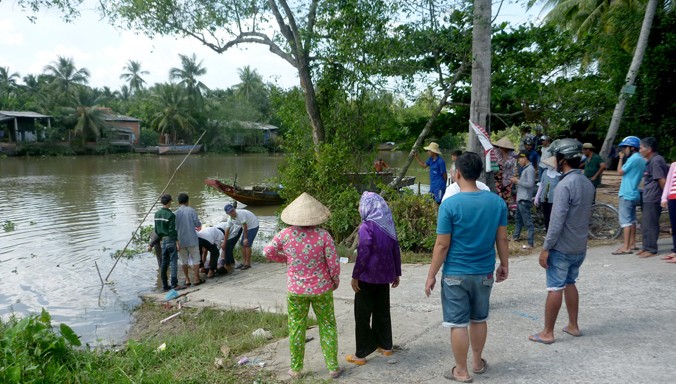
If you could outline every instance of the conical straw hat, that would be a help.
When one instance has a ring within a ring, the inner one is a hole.
[[[513,144],[509,139],[508,137],[503,137],[494,144],[494,146],[509,149],[514,150],[515,148]]]
[[[330,212],[328,208],[309,194],[304,192],[286,207],[281,214],[281,219],[285,224],[300,226],[314,226],[319,225],[327,221],[330,216]]]
[[[557,169],[557,165],[556,158],[555,156],[552,156],[548,157],[544,160],[542,162],[550,167],[555,170]]]

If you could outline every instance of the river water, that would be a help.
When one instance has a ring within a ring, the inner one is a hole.
[[[105,279],[115,261],[111,255],[117,250],[122,250],[139,224],[152,226],[154,212],[160,205],[152,206],[178,166],[184,160],[184,156],[89,156],[50,158],[0,158],[0,312],[3,319],[13,312],[21,315],[48,309],[55,321],[68,323],[84,341],[93,344],[115,344],[123,340],[130,323],[132,309],[140,303],[139,294],[159,287],[156,258],[148,252],[130,259],[121,259],[111,274],[107,284],[102,286],[96,269],[95,261]],[[203,184],[205,178],[233,179],[236,175],[238,185],[258,184],[277,175],[279,166],[285,160],[282,155],[257,154],[232,156],[190,156],[178,171],[167,190],[176,199],[178,192],[186,192],[204,225],[213,225],[226,218],[222,207],[232,199]],[[276,230],[278,207],[246,207],[260,218],[260,234],[253,247],[262,247]],[[396,152],[380,152],[380,156],[393,167],[402,166],[408,153]],[[417,181],[429,183],[428,174],[414,163],[408,174],[417,176]],[[422,185],[423,194],[428,185]]]

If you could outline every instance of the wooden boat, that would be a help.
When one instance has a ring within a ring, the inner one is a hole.
[[[200,145],[195,145],[193,150],[193,145],[181,145],[159,146],[158,149],[158,154],[162,155],[167,154],[165,155],[174,154],[189,154],[192,148],[192,154],[201,152],[202,147],[201,143]]]
[[[240,187],[236,185],[229,185],[215,179],[205,179],[205,184],[215,188],[237,201],[244,204],[252,206],[266,206],[281,205],[284,201],[276,190],[268,187],[260,186],[256,186],[245,188]]]

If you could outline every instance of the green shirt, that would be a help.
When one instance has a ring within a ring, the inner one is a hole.
[[[597,173],[599,169],[601,164],[603,163],[603,159],[597,153],[593,153],[591,157],[587,159],[586,164],[584,168],[584,175],[590,179]],[[597,179],[591,182],[595,188],[599,186],[601,182],[601,175],[599,175]]]
[[[169,208],[162,207],[160,210],[156,211],[154,218],[155,224],[155,231],[161,240],[162,238],[167,237],[173,239],[177,239],[177,234],[175,222],[175,215]]]

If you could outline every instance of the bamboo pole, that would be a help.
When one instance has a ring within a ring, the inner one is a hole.
[[[143,218],[122,251],[116,259],[114,264],[105,279],[107,281],[122,256],[127,249],[129,245],[133,239],[133,234],[137,233],[140,228],[145,220],[150,214],[161,197],[168,188],[178,171],[185,162],[192,152],[197,145],[201,140],[206,133],[205,130],[192,147],[188,153],[174,171],[171,177],[167,183],[162,191],[156,199],[153,204]]]

